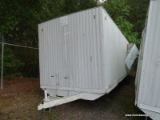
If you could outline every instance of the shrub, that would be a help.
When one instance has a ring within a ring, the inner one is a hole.
[[[16,58],[15,55],[14,55],[12,50],[6,46],[4,48],[4,57],[3,70],[4,76],[8,76],[12,75],[17,76],[21,76],[21,72],[20,72],[22,68],[25,64]],[[1,55],[0,53],[0,57],[1,59]],[[1,60],[0,63],[1,65]]]

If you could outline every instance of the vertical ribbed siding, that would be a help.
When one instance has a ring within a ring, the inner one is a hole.
[[[149,109],[145,109],[154,112],[154,110],[156,110],[155,115],[159,116],[160,118],[160,65],[158,65],[158,62],[160,62],[160,46],[159,48],[160,42],[160,33],[159,35],[160,27],[160,13],[159,15],[160,7],[160,2],[159,0],[155,1],[150,1],[149,16],[148,15],[147,29],[145,38],[145,42],[143,42],[144,48],[144,50],[140,53],[141,58],[139,58],[138,72],[136,80],[137,82],[137,99],[138,107],[140,103],[141,104],[149,106],[151,106],[147,108],[152,108],[151,110]],[[156,114],[158,113],[159,115]],[[143,60],[142,58],[143,56]]]
[[[108,88],[113,86],[119,82],[127,74],[127,70],[124,62],[126,58],[127,54],[127,46],[128,42],[121,32],[108,15],[104,9],[103,12],[103,24],[104,40],[103,46],[104,50],[103,56],[104,54],[104,72],[105,72],[103,76],[104,76],[105,82],[105,87]]]
[[[125,66],[125,61],[127,50],[127,41],[114,23],[104,10],[102,7],[98,7],[66,16],[59,18],[43,23],[39,24],[39,33],[40,55],[40,72],[41,86],[56,87],[56,89],[60,89],[61,87],[71,88],[76,90],[76,88],[85,89],[96,90],[100,89],[106,91],[109,85],[111,86],[117,84],[127,73]],[[68,23],[61,24],[61,20],[68,18]],[[108,21],[104,21],[106,15],[107,17]],[[40,30],[43,29],[43,31]]]
[[[95,8],[97,9],[92,9],[73,14],[68,16],[68,25],[60,26],[59,18],[39,25],[40,43],[40,65],[41,71],[40,69],[41,79],[41,85],[52,86],[71,87],[80,88],[97,89],[101,88],[103,80],[101,76],[102,72],[102,63],[101,59],[102,57],[101,53],[102,53],[101,47],[102,33],[102,27],[100,19],[102,18],[101,11],[102,8]],[[64,77],[70,78],[65,80]],[[43,31],[40,30],[43,29]]]
[[[71,38],[67,41],[70,41],[71,42],[67,45],[69,46],[73,44],[74,44],[71,48],[73,49],[72,50],[67,52],[69,61],[72,61],[69,65],[72,69],[71,73],[73,73],[72,76],[74,80],[73,83],[75,83],[73,87],[82,88],[99,88],[99,86],[98,84],[101,79],[101,70],[99,69],[97,70],[98,67],[101,66],[100,64],[101,54],[99,50],[101,48],[100,43],[100,36],[98,37],[95,36],[98,34],[100,34],[99,31],[100,22],[97,20],[101,18],[97,15],[100,13],[100,9],[93,9],[87,11],[83,11],[79,13],[68,16],[69,18],[69,28],[71,32]],[[95,29],[91,29],[94,25]],[[97,21],[97,23],[93,22],[91,21]],[[95,52],[90,51],[92,50],[95,50]],[[91,62],[93,59],[94,63]],[[75,66],[79,66],[77,67],[75,69]],[[93,70],[93,66],[95,66],[94,68]],[[95,18],[93,17],[96,16]],[[96,45],[98,46],[93,46]]]

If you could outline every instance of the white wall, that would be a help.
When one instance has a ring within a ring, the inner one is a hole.
[[[145,43],[143,40],[142,47],[140,54],[138,67],[136,81],[136,102],[137,106],[145,112],[149,114],[150,116],[156,120],[159,120],[160,116],[160,46],[159,48],[160,42],[160,13],[159,15],[160,7],[160,1],[158,0],[153,0],[155,1],[150,1],[150,6],[148,16],[146,34],[144,37]]]

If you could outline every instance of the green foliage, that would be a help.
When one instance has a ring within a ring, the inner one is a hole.
[[[35,18],[36,20],[35,14],[37,13],[35,13],[37,9],[39,1],[32,1],[34,0],[29,1],[25,0],[12,0],[14,1],[6,0],[1,0],[0,3],[0,23],[1,26],[0,31],[4,36],[5,37],[11,37],[13,38],[24,37],[28,36],[26,37],[32,38],[34,34],[35,37],[37,32],[36,27],[38,26],[34,24],[36,24]]]
[[[146,17],[145,17],[147,12],[148,6],[148,1],[146,0],[142,1],[130,0],[107,0],[107,1],[104,5],[104,7],[107,11],[118,26],[122,32],[128,40],[130,42],[137,44],[139,47],[140,43],[141,35],[143,28]]]
[[[20,76],[21,74],[21,69],[25,64],[16,58],[15,55],[14,55],[12,50],[6,47],[5,46],[4,55],[4,69],[3,73],[4,71],[4,76],[7,76],[13,74],[16,76]],[[0,57],[1,59],[1,55],[0,53]],[[0,63],[1,65],[1,60]]]
[[[22,61],[22,62],[26,64],[23,66],[23,69],[21,69],[21,72],[24,77],[38,77],[39,75],[39,63],[38,50],[25,48],[13,47],[10,48],[13,50],[14,54],[18,60]]]
[[[107,0],[107,2],[105,2],[104,7],[110,15],[113,20],[115,21],[117,17],[122,16],[123,18],[127,18],[129,15],[130,11],[130,7],[127,3],[126,1],[128,0]]]
[[[128,4],[132,5],[131,6],[130,12],[130,16],[128,16],[128,20],[134,25],[133,27],[133,31],[137,32],[138,33],[138,37],[141,38],[142,31],[144,28],[144,24],[147,17],[147,13],[149,4],[149,0],[127,0]]]
[[[131,31],[133,30],[133,24],[128,21],[121,16],[119,17],[117,17],[116,21],[115,21],[118,26],[121,30],[126,38],[127,38],[129,42],[134,43],[138,45],[140,44],[140,40],[138,38],[138,33],[136,32]]]

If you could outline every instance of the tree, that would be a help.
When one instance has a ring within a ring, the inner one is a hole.
[[[138,4],[137,5],[135,0],[107,0],[107,2],[105,2],[104,7],[107,11],[118,26],[122,32],[128,40],[130,42],[136,43],[139,47],[140,43],[141,35],[143,28],[146,17],[145,17],[148,6],[148,4],[147,0],[142,1],[144,2],[137,1]],[[144,7],[143,9],[140,7]],[[135,16],[136,14],[136,18]]]
[[[17,59],[15,55],[14,55],[12,50],[6,47],[4,53],[4,59],[3,57],[4,61],[4,66],[3,64],[4,68],[4,72],[3,70],[4,74],[4,76],[7,76],[13,74],[16,76],[20,76],[21,74],[21,72],[20,72],[22,68],[22,67],[26,64]],[[0,57],[1,59],[1,55],[0,53]],[[1,60],[0,63],[1,65]]]
[[[147,13],[149,4],[149,0],[127,0],[128,4],[132,5],[131,6],[129,15],[128,19],[133,25],[133,30],[134,32],[138,32],[138,38],[141,38],[141,35],[144,28],[145,22],[147,17]]]

